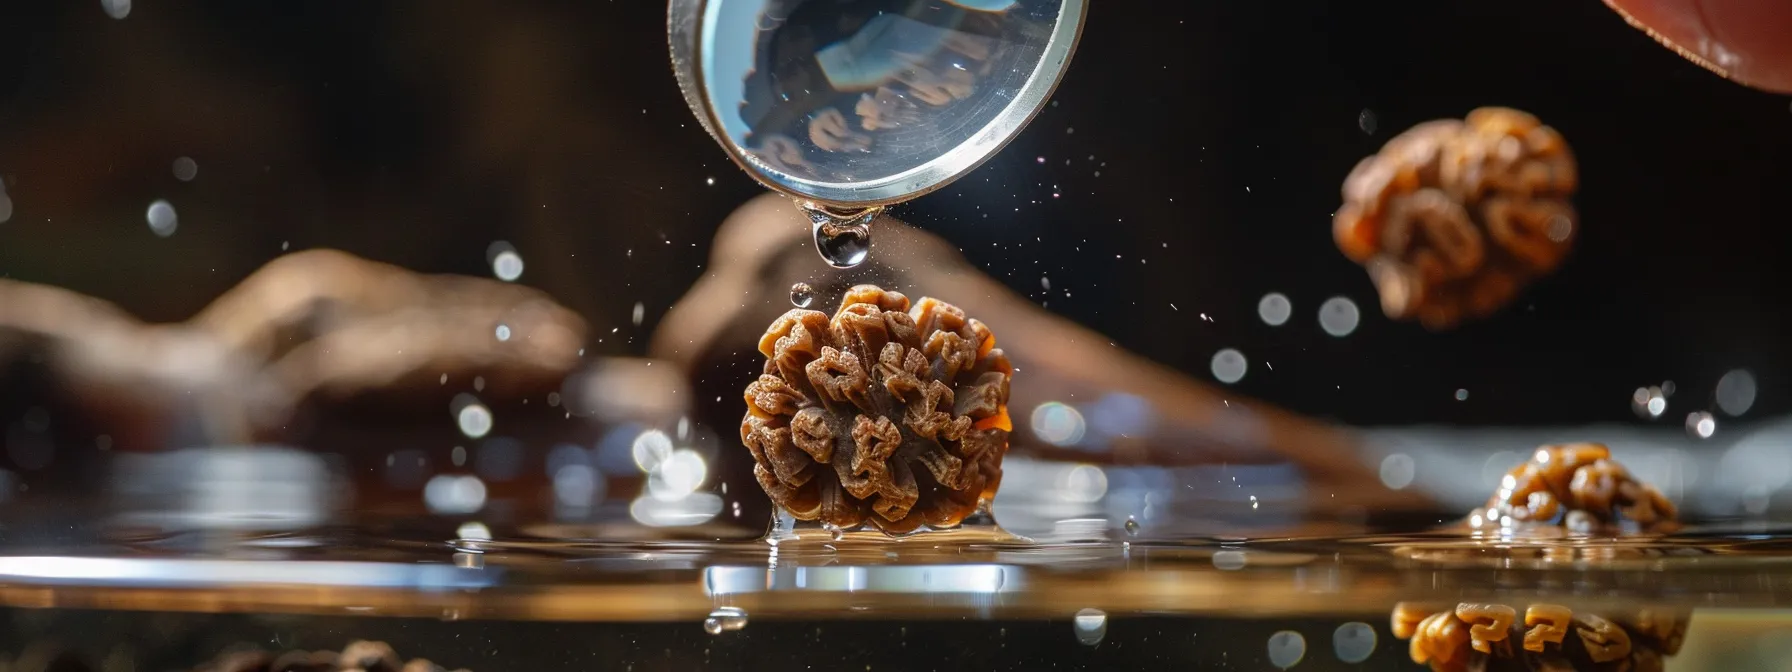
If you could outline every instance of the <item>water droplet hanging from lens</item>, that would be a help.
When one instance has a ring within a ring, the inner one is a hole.
[[[738,631],[744,628],[748,622],[748,615],[746,611],[737,607],[724,606],[716,608],[703,623],[704,630],[711,635],[718,635],[724,632]]]
[[[871,245],[870,223],[883,211],[879,206],[851,212],[839,212],[811,203],[806,203],[801,206],[810,219],[816,249],[830,266],[837,268],[853,268],[862,263],[868,256]]]
[[[790,300],[792,304],[798,308],[807,308],[812,304],[815,297],[813,288],[807,283],[799,282],[792,285],[790,291]]]

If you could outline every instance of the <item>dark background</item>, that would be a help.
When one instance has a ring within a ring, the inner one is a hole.
[[[1363,424],[1426,422],[1524,425],[1630,419],[1630,391],[1672,378],[1681,390],[1665,423],[1706,405],[1718,377],[1731,368],[1751,368],[1763,390],[1750,418],[1782,412],[1792,402],[1786,314],[1787,186],[1792,184],[1792,110],[1788,98],[1743,89],[1677,58],[1594,0],[1487,2],[1164,2],[1095,2],[1077,59],[1052,104],[1014,144],[974,175],[897,213],[957,243],[978,266],[1042,303],[1041,275],[1052,278],[1048,308],[1110,335],[1117,344],[1204,378],[1213,352],[1235,346],[1253,360],[1240,391],[1307,413]],[[150,320],[181,320],[285,248],[332,247],[424,271],[490,274],[484,253],[494,239],[512,242],[528,264],[522,281],[545,289],[592,320],[595,354],[641,354],[657,318],[704,270],[715,225],[760,188],[732,166],[685,109],[666,61],[663,4],[655,0],[292,2],[143,0],[122,21],[108,17],[98,1],[12,0],[0,4],[0,172],[15,211],[0,227],[0,275],[91,292]],[[1333,249],[1329,223],[1344,173],[1402,128],[1489,104],[1530,110],[1565,134],[1581,160],[1583,233],[1571,261],[1497,318],[1441,335],[1381,318],[1367,276]],[[1314,319],[1320,302],[1340,294],[1364,307],[1363,325],[1346,339],[1327,337]],[[1274,329],[1256,319],[1257,299],[1273,290],[1293,298],[1296,318]],[[179,232],[159,239],[144,224],[145,207],[166,198],[180,214]],[[177,182],[169,167],[181,155],[197,160],[197,180]],[[1377,119],[1372,134],[1358,126],[1365,108]],[[629,321],[637,300],[647,308],[642,326]]]

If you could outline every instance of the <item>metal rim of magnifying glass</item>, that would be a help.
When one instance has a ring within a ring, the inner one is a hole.
[[[702,21],[709,5],[725,0],[670,0],[668,8],[668,33],[673,69],[685,100],[702,125],[736,165],[763,186],[796,199],[842,211],[851,212],[909,201],[938,189],[971,172],[1005,147],[1041,111],[1067,71],[1083,29],[1086,0],[1063,0],[1059,16],[1037,67],[1004,109],[969,139],[931,161],[895,175],[859,183],[832,183],[811,181],[784,174],[747,157],[718,130],[723,126],[706,99],[702,63]],[[801,188],[764,177],[762,173],[782,175]]]

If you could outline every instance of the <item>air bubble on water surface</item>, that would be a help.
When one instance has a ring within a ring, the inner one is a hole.
[[[1124,525],[1124,529],[1129,536],[1136,536],[1140,531],[1141,527],[1135,518],[1129,516]]]

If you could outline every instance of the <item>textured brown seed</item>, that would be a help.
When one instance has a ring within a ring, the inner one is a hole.
[[[1577,228],[1575,210],[1568,200],[1578,184],[1575,162],[1561,135],[1531,115],[1517,110],[1493,107],[1474,110],[1463,120],[1439,120],[1419,124],[1389,141],[1378,154],[1362,160],[1347,177],[1342,188],[1343,204],[1334,216],[1334,236],[1342,253],[1366,267],[1381,296],[1384,312],[1396,319],[1417,319],[1430,329],[1450,328],[1465,318],[1485,317],[1505,305],[1530,281],[1555,269],[1571,247]]]
[[[1677,526],[1675,506],[1654,487],[1638,481],[1611,457],[1609,449],[1601,444],[1579,443],[1542,446],[1528,461],[1510,470],[1486,505],[1469,516],[1470,526],[1482,530],[1506,530],[1531,525],[1557,525],[1576,534],[1656,533],[1670,531]]]
[[[949,304],[925,297],[913,305],[900,293],[862,284],[849,290],[832,320],[818,311],[792,310],[776,320],[760,340],[759,351],[768,358],[761,376],[745,388],[747,411],[741,426],[741,440],[755,458],[755,476],[772,500],[796,517],[846,529],[868,524],[890,533],[956,525],[996,493],[1011,425],[1006,409],[1012,368],[988,327]]]
[[[1542,604],[1535,604],[1526,609],[1524,622],[1527,628],[1524,638],[1523,648],[1529,651],[1543,652],[1546,644],[1562,644],[1572,617],[1572,611],[1560,605]]]

